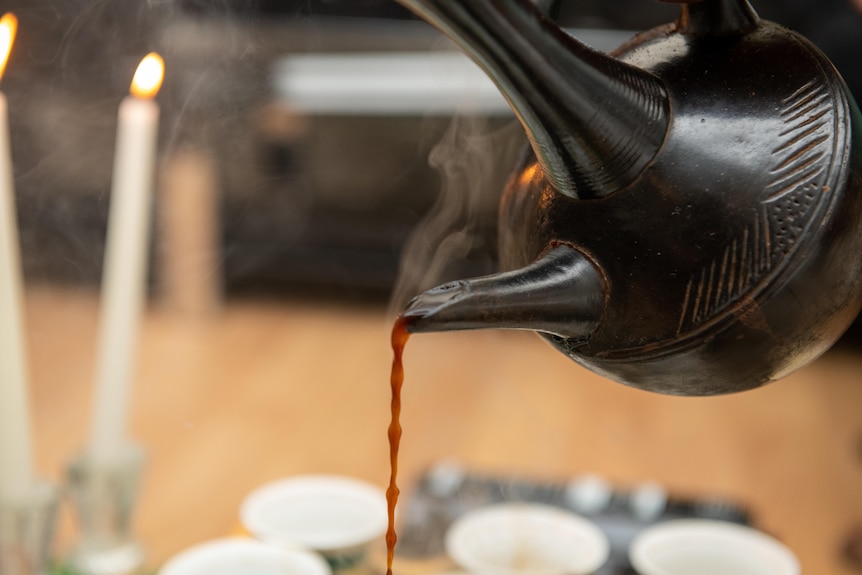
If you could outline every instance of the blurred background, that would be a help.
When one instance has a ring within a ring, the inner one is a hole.
[[[449,220],[429,241],[434,244],[456,231],[468,234],[442,274],[453,277],[494,270],[496,201],[512,160],[523,145],[523,137],[502,101],[453,96],[439,90],[419,99],[413,94],[384,96],[398,74],[384,56],[401,53],[450,52],[454,49],[433,30],[391,0],[155,0],[131,5],[107,0],[5,2],[20,17],[22,31],[4,82],[14,113],[11,125],[27,277],[33,279],[94,285],[99,279],[118,97],[126,92],[130,73],[143,53],[157,49],[168,62],[166,84],[159,98],[163,113],[160,153],[166,163],[187,147],[210,157],[217,191],[219,263],[216,273],[228,296],[302,290],[385,301],[391,294],[408,237],[441,196],[444,182],[455,188],[446,217],[434,211],[437,221]],[[822,2],[764,0],[756,5],[762,15],[807,35],[831,57],[854,91],[862,90],[862,73],[856,59],[860,51],[860,15],[849,0]],[[677,6],[644,0],[594,1],[562,2],[561,23],[596,48],[610,50],[633,34],[676,18]],[[429,155],[450,127],[449,140],[473,140],[469,153],[438,153],[429,166]],[[369,55],[358,63],[328,56]],[[453,115],[471,117],[451,127]],[[409,102],[400,108],[385,103],[397,99]],[[406,82],[428,81],[415,72]],[[161,282],[156,264],[153,282]]]
[[[166,60],[166,79],[157,100],[162,109],[149,281],[150,303],[142,328],[132,403],[131,435],[143,444],[150,457],[135,526],[155,565],[192,543],[238,531],[236,509],[244,494],[265,481],[296,473],[327,472],[355,475],[384,486],[388,478],[389,331],[394,312],[411,295],[440,281],[492,272],[496,267],[496,208],[500,191],[526,140],[503,100],[442,36],[394,2],[385,0],[6,0],[0,5],[19,16],[19,35],[1,86],[8,100],[25,279],[37,461],[43,475],[60,478],[66,461],[82,447],[88,429],[101,273],[119,102],[142,55],[157,50]],[[685,501],[728,500],[746,512],[755,525],[783,539],[801,556],[805,573],[852,574],[860,570],[862,507],[862,372],[858,321],[835,351],[782,383],[741,395],[706,400],[660,397],[624,388],[576,366],[527,333],[472,333],[416,338],[408,348],[402,476],[406,493],[435,464],[453,459],[479,476],[562,482],[580,474],[598,474],[624,490],[653,481]],[[858,100],[862,98],[862,7],[850,0],[758,0],[758,13],[806,35],[832,59]],[[563,0],[559,21],[576,36],[599,50],[611,50],[635,33],[676,19],[679,6],[648,0]],[[60,546],[74,539],[74,519],[64,514]]]

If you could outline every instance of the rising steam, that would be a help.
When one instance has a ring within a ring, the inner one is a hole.
[[[432,150],[429,156],[429,164],[438,171],[441,177],[441,189],[436,202],[411,235],[401,254],[401,264],[390,302],[390,309],[396,314],[415,295],[439,283],[452,279],[446,276],[446,270],[452,263],[464,259],[480,240],[478,223],[482,214],[495,213],[506,175],[514,168],[515,153],[523,146],[523,139],[519,139],[520,127],[514,120],[504,127],[494,129],[488,119],[472,115],[455,115],[441,140]]]

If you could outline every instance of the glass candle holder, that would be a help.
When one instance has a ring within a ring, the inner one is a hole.
[[[96,461],[84,454],[72,461],[67,470],[67,490],[74,509],[78,527],[78,539],[68,558],[68,566],[74,573],[82,575],[121,575],[133,573],[143,564],[144,556],[143,548],[135,539],[132,532],[132,520],[145,460],[144,453],[139,447],[130,445],[116,458],[109,461]]]
[[[0,572],[4,575],[48,575],[52,566],[52,554],[58,503],[58,491],[54,485],[47,483],[37,483],[24,497],[15,500],[0,501]]]

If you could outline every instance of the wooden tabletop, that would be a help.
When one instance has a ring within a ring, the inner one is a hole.
[[[617,385],[572,363],[533,334],[516,332],[472,332],[414,336],[406,347],[401,476],[405,491],[424,469],[442,460],[456,460],[473,471],[540,479],[559,479],[594,472],[621,486],[656,480],[679,496],[727,497],[749,506],[758,526],[783,540],[798,554],[807,575],[858,574],[840,558],[841,547],[852,528],[862,524],[862,356],[836,350],[786,380],[752,392],[717,398],[668,398]],[[181,316],[151,304],[142,329],[133,395],[130,435],[147,450],[148,461],[134,526],[153,567],[191,544],[238,532],[238,506],[246,494],[263,483],[292,474],[323,472],[351,475],[385,486],[389,472],[386,430],[389,420],[390,319],[383,308],[328,303],[242,301],[206,318]],[[64,465],[83,447],[88,431],[95,354],[97,302],[94,292],[76,289],[61,290],[30,286],[27,297],[27,321],[38,472],[46,478],[62,482]],[[58,548],[66,549],[73,537],[74,522],[67,506],[62,507]]]

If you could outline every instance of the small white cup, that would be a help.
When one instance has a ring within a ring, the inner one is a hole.
[[[571,512],[552,506],[528,503],[505,503],[488,506],[465,514],[456,520],[447,531],[445,541],[447,553],[463,569],[476,575],[586,575],[595,572],[608,560],[609,542],[604,533],[590,521]]]
[[[700,519],[684,519],[659,523],[642,531],[634,540],[629,550],[630,562],[639,575],[729,575],[799,575],[800,567],[797,558],[786,546],[766,534],[748,527],[728,522]]]
[[[249,538],[230,537],[211,541],[190,548],[176,555],[166,562],[159,571],[160,575],[331,575],[331,570],[324,560],[316,554],[306,551],[278,549]]]
[[[245,498],[240,509],[241,521],[245,529],[260,541],[279,547],[312,550],[322,555],[337,575],[360,573],[366,570],[370,544],[384,534],[388,524],[387,505],[384,489],[354,478],[334,475],[301,475],[276,481],[258,488]]]

